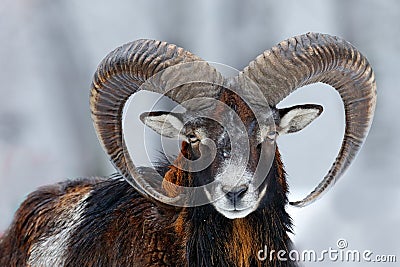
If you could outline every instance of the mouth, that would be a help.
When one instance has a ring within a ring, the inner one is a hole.
[[[253,207],[251,207],[240,209],[234,207],[231,209],[221,208],[217,206],[215,206],[216,210],[224,216],[229,219],[235,219],[244,218],[255,210]]]
[[[218,212],[228,219],[233,219],[244,218],[256,209],[257,208],[253,206],[249,206],[239,205],[237,203],[226,205],[226,202],[224,205],[220,205],[216,202],[220,202],[218,200],[217,201],[213,201],[211,202],[214,207],[216,210]],[[209,190],[205,190],[207,197],[211,200],[212,198],[210,192],[207,191]]]

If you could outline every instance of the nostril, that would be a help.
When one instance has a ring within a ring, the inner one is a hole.
[[[222,191],[226,194],[226,196],[231,202],[235,203],[242,198],[248,189],[248,186],[244,185],[242,185],[242,186],[230,188],[229,189],[226,187],[222,187]]]
[[[248,187],[247,186],[243,186],[243,187],[239,189],[240,190],[236,192],[236,193],[238,197],[239,198],[243,197],[243,196],[246,192],[248,189]]]

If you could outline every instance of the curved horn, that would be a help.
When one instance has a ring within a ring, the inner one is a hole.
[[[346,123],[344,138],[338,155],[328,173],[314,190],[302,200],[289,203],[295,206],[306,206],[320,197],[322,193],[335,183],[350,165],[365,139],[371,125],[376,103],[376,85],[373,71],[366,58],[354,47],[343,39],[325,34],[313,33],[297,36],[284,41],[271,49],[266,51],[249,64],[240,75],[245,75],[252,79],[260,86],[269,102],[270,106],[275,106],[287,96],[298,88],[308,84],[320,82],[330,85],[338,91],[344,104]]]
[[[123,107],[130,96],[142,89],[141,85],[153,76],[168,68],[183,63],[202,61],[200,58],[172,44],[151,40],[138,40],[119,47],[110,53],[103,59],[94,75],[90,96],[90,107],[95,128],[100,142],[114,165],[128,182],[144,194],[148,194],[165,203],[173,203],[175,199],[169,199],[155,190],[144,178],[152,176],[147,169],[140,169],[136,168],[127,152],[122,127],[122,119]],[[167,96],[179,103],[185,100],[193,98],[199,95],[210,97],[214,97],[219,93],[214,90],[203,90],[189,86],[184,87],[185,91],[177,90],[168,92]],[[183,70],[171,71],[165,76],[158,79],[163,85],[175,83],[179,85],[185,75],[185,67]],[[211,76],[219,77],[219,73],[205,63],[196,66]],[[187,73],[194,69],[186,68]],[[200,75],[205,73],[200,71]]]

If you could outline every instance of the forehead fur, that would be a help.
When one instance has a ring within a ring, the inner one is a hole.
[[[246,125],[250,123],[254,120],[255,116],[253,112],[252,111],[241,97],[234,93],[230,91],[226,90],[224,90],[221,95],[219,99],[219,101],[220,101],[225,104],[234,111],[235,111],[237,115],[241,118],[244,124]],[[223,108],[216,110],[216,114],[223,112],[225,112]]]
[[[240,96],[229,90],[222,90],[218,100],[221,104],[215,106],[215,112],[212,114],[214,119],[201,117],[196,117],[195,112],[189,111],[187,114],[185,125],[186,134],[192,132],[196,132],[202,137],[208,137],[216,141],[221,141],[229,139],[227,134],[228,130],[223,128],[221,124],[216,121],[224,121],[226,127],[232,127],[232,132],[234,132],[238,129],[235,124],[237,124],[232,116],[226,114],[233,111],[240,119],[246,129],[248,136],[258,140],[261,133],[260,130],[263,131],[263,122],[257,121],[254,113],[246,103]],[[270,107],[270,111],[266,111],[266,113],[272,111],[273,119],[275,123],[279,123],[280,118],[278,109],[274,107]],[[261,114],[267,116],[269,114]]]

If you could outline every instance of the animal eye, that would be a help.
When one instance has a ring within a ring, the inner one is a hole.
[[[199,140],[196,135],[192,134],[189,134],[188,137],[189,142],[191,143],[195,143],[199,141]]]

